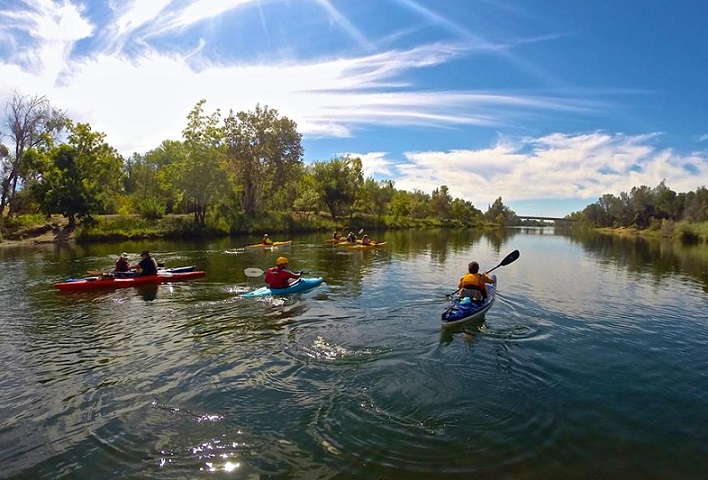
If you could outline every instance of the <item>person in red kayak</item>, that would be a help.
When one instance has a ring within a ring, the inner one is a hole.
[[[283,289],[289,287],[290,283],[289,282],[290,279],[297,279],[301,278],[301,274],[292,272],[288,268],[288,259],[284,257],[279,257],[276,261],[276,266],[269,268],[265,274],[265,281],[271,289]]]
[[[461,278],[458,286],[459,290],[459,297],[462,298],[468,297],[473,301],[481,301],[487,298],[487,294],[486,283],[493,284],[494,280],[485,273],[479,274],[479,262],[473,261],[468,264],[468,273]]]
[[[124,251],[116,261],[114,265],[114,271],[119,273],[126,272],[130,271],[130,267],[128,261],[128,254]]]
[[[150,254],[148,250],[144,250],[141,254],[141,260],[138,264],[131,266],[137,269],[140,275],[157,275],[157,264]]]

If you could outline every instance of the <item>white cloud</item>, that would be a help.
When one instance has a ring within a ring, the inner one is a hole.
[[[488,205],[501,196],[505,202],[548,198],[569,199],[587,199],[590,204],[605,193],[618,194],[640,185],[655,186],[665,179],[669,187],[678,192],[692,191],[705,184],[708,174],[708,156],[699,154],[682,155],[668,149],[659,149],[652,145],[653,135],[628,136],[621,134],[598,133],[569,135],[559,133],[543,137],[522,139],[513,147],[506,142],[489,149],[421,152],[407,152],[408,163],[397,166],[398,176],[393,176],[397,187],[406,190],[418,189],[429,192],[442,185],[447,185],[452,195],[471,201],[478,207]]]

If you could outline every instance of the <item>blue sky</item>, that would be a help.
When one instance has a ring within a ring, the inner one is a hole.
[[[183,0],[94,1],[0,0],[0,101],[4,106],[15,90],[24,95],[44,95],[76,121],[88,122],[125,156],[149,151],[167,139],[179,140],[189,112],[202,97],[207,111],[251,110],[263,104],[296,121],[303,136],[306,163],[349,153],[362,157],[367,176],[394,180],[397,188],[430,192],[441,184],[484,211],[498,196],[519,215],[561,215],[580,210],[606,193],[618,194],[640,185],[656,186],[663,178],[672,190],[686,192],[708,184],[708,2],[689,0],[622,0],[618,1],[536,0]]]

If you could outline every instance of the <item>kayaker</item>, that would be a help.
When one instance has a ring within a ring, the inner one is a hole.
[[[494,280],[485,273],[479,274],[479,262],[473,261],[468,264],[468,273],[461,278],[458,286],[460,299],[468,297],[473,301],[483,301],[487,296],[486,283],[493,284]]]
[[[341,236],[338,231],[338,230],[335,229],[333,232],[333,240],[338,240],[342,237]]]
[[[148,250],[143,250],[141,253],[141,261],[137,264],[130,267],[138,269],[139,275],[157,275],[157,264],[150,254]]]
[[[362,238],[362,245],[367,245],[367,246],[372,244],[371,240],[369,239],[368,235],[364,235]]]
[[[355,234],[354,233],[350,231],[347,236],[346,241],[352,243],[356,243],[357,238]]]
[[[114,273],[119,273],[126,272],[130,271],[130,267],[128,261],[128,254],[124,251],[116,261],[114,265]]]
[[[267,233],[266,233],[263,235],[262,242],[263,245],[270,245],[273,243],[271,239],[269,237]]]
[[[288,268],[288,259],[284,257],[279,257],[276,261],[276,266],[269,268],[265,274],[265,281],[271,289],[280,289],[287,288],[290,284],[288,279],[297,279],[301,278],[301,274],[292,272]]]

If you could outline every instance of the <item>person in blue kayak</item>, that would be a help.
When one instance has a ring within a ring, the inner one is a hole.
[[[137,268],[139,275],[157,275],[157,264],[150,254],[148,250],[143,250],[141,253],[141,261],[137,264],[132,266],[133,268]]]
[[[477,261],[473,261],[468,264],[468,273],[461,278],[458,286],[460,299],[468,297],[473,301],[482,301],[487,298],[487,293],[486,284],[493,284],[494,280],[485,273],[479,273],[479,265]]]
[[[292,272],[288,268],[288,259],[284,257],[279,257],[276,261],[276,266],[269,268],[265,274],[265,281],[271,289],[283,289],[289,287],[290,284],[289,279],[297,279],[301,278],[301,274]]]

